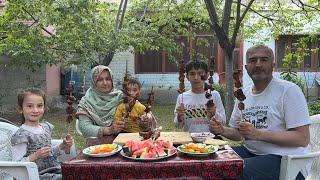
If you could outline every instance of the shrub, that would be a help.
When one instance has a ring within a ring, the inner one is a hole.
[[[320,114],[320,100],[316,100],[316,101],[309,102],[308,104],[309,114],[311,115]]]
[[[221,99],[225,107],[225,103],[224,100],[225,102],[226,92],[226,86],[223,84],[213,84],[214,89],[219,92],[219,93],[221,97]]]
[[[300,87],[303,92],[304,92],[304,81],[302,77],[298,76],[296,72],[294,72],[289,69],[288,71],[283,71],[285,72],[280,73],[281,77],[281,79],[283,79],[294,83]]]

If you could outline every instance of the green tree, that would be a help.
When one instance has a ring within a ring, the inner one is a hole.
[[[189,9],[192,5],[193,1],[189,1],[187,5],[176,3],[172,3],[166,0],[152,1],[130,1],[132,7],[125,12],[126,8],[126,0],[121,2],[120,7],[117,3],[100,2],[92,0],[61,0],[57,1],[47,0],[36,0],[32,1],[22,0],[11,0],[8,4],[0,21],[0,34],[3,38],[0,42],[0,53],[4,53],[9,56],[12,64],[29,68],[34,69],[45,64],[54,65],[54,64],[63,63],[67,65],[74,64],[79,64],[86,67],[98,63],[109,64],[112,58],[114,53],[125,51],[130,49],[135,52],[143,52],[147,50],[156,50],[168,52],[171,59],[174,59],[174,55],[179,52],[184,45],[179,44],[175,41],[181,34],[190,37],[194,36],[195,32],[188,32],[189,28],[200,29],[209,25],[209,21],[203,22],[207,18],[203,7],[201,12],[197,12],[196,8]],[[165,11],[172,14],[167,17],[161,13]],[[200,38],[198,38],[199,43],[207,43]]]

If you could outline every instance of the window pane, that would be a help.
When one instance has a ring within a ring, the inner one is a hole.
[[[177,61],[171,61],[169,59],[167,55],[166,54],[165,63],[165,72],[178,72],[178,62],[176,62],[180,60],[181,59],[177,58]]]
[[[306,52],[306,56],[304,56],[304,67],[306,68],[310,68],[312,67],[311,58],[312,54],[311,49],[311,42],[308,42],[307,48],[305,54]]]
[[[285,36],[281,36],[276,42],[276,67],[278,68],[282,68],[283,66],[283,61],[285,54],[285,49],[286,45]]]
[[[300,45],[297,44],[299,39],[299,37],[295,36],[292,37],[290,52],[293,53],[294,53],[298,50],[298,46]],[[292,67],[295,67],[296,69],[297,65],[297,59],[294,55],[291,61]]]
[[[138,54],[137,57],[137,64],[138,68],[137,69],[138,73],[145,72],[162,72],[162,65],[161,60],[162,56],[160,52],[152,51],[147,51],[146,53],[142,54]]]

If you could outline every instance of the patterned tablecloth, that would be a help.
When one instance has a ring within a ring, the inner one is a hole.
[[[118,154],[110,157],[96,158],[88,157],[81,153],[72,160],[62,164],[62,173],[65,180],[84,179],[82,180],[111,179],[161,179],[165,178],[174,179],[238,179],[242,173],[243,169],[243,160],[231,149],[224,150],[220,150],[216,153],[210,156],[200,157],[187,156],[181,153],[175,155],[166,159],[149,162],[140,162],[128,159]],[[103,137],[105,138],[89,139],[87,142],[87,146],[105,143],[111,143],[115,137]]]

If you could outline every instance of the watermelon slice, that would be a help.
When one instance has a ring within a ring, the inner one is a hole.
[[[159,146],[166,148],[171,148],[173,145],[170,141],[158,140],[156,141]]]
[[[148,148],[146,147],[144,148],[142,148],[133,152],[133,155],[136,155],[137,157],[141,156],[142,153],[144,153],[148,152]]]
[[[143,143],[140,141],[133,141],[131,149],[132,152],[139,150],[143,148]]]
[[[144,147],[148,147],[146,148],[151,149],[153,147],[153,143],[151,139],[152,138],[142,141],[142,146]]]
[[[132,149],[132,145],[133,147],[134,141],[132,140],[130,140],[126,142],[124,146],[127,146],[131,151]]]
[[[168,150],[168,156],[176,153],[177,151],[178,150],[174,147],[173,147],[169,149]]]
[[[159,157],[166,156],[167,156],[167,152],[166,154],[163,148],[164,147],[156,146],[155,146],[155,149]]]

